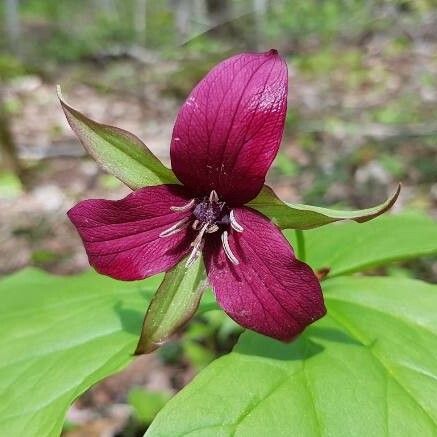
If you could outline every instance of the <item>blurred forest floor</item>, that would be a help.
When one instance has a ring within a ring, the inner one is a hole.
[[[412,22],[399,19],[394,25],[373,29],[353,38],[339,37],[322,44],[320,38],[307,35],[300,40],[286,38],[278,41],[278,47],[288,60],[290,76],[289,108],[284,139],[268,181],[285,200],[319,205],[363,208],[383,201],[400,180],[404,188],[395,210],[418,209],[437,217],[437,17],[435,10]],[[137,48],[135,52],[105,52],[45,68],[43,58],[40,66],[28,68],[9,54],[0,55],[3,103],[16,153],[6,157],[0,176],[0,276],[33,265],[58,274],[72,274],[88,268],[85,252],[65,213],[77,201],[88,198],[120,198],[130,191],[111,176],[100,170],[92,159],[88,158],[67,125],[56,97],[56,83],[62,84],[64,97],[74,107],[95,120],[123,128],[138,135],[152,151],[168,164],[171,130],[179,106],[196,82],[219,60],[236,51],[232,44],[225,42],[216,46],[197,44],[196,49],[184,47],[176,55],[168,56],[158,51]],[[126,406],[126,394],[131,387],[140,386],[159,392],[172,393],[183,387],[198,370],[229,347],[236,328],[221,320],[196,321],[194,329],[202,332],[202,341],[181,347],[177,340],[159,353],[136,360],[128,370],[102,383],[83,396],[68,414],[70,422],[87,426],[71,427],[68,436],[133,435],[140,433]],[[392,268],[394,274],[408,274],[406,266],[416,275],[432,281],[437,280],[437,263],[431,259]],[[261,50],[271,49],[269,39]],[[228,340],[217,341],[218,332]],[[162,402],[152,398],[151,404]]]
[[[288,56],[290,73],[290,90],[286,132],[280,152],[268,180],[286,200],[329,206],[366,207],[381,202],[400,180],[403,184],[403,192],[396,208],[419,208],[436,216],[437,196],[436,174],[437,90],[435,84],[437,72],[437,41],[429,41],[425,44],[401,44],[388,39],[375,38],[357,47],[338,45]],[[56,98],[56,81],[61,84],[67,101],[93,119],[129,130],[139,136],[152,151],[167,163],[172,125],[182,98],[214,62],[202,59],[168,61],[157,58],[153,63],[144,64],[129,60],[108,60],[68,65],[48,79],[37,75],[19,76],[8,82],[4,88],[11,117],[11,126],[21,168],[22,184],[8,171],[0,174],[0,197],[3,206],[0,211],[0,273],[8,273],[30,264],[61,274],[73,273],[87,268],[87,260],[78,238],[64,214],[77,200],[92,197],[118,198],[129,192],[111,176],[104,173],[85,153],[67,125]]]

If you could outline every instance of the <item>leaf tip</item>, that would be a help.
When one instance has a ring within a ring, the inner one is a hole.
[[[399,196],[401,190],[402,184],[399,182],[397,187],[393,194],[389,196],[385,202],[378,207],[375,207],[376,210],[371,214],[365,215],[356,219],[357,223],[362,223],[373,219],[383,214],[392,208]]]
[[[56,90],[58,98],[62,101],[63,99],[61,87],[61,85],[59,84],[56,85]]]
[[[57,83],[56,87],[56,91],[58,99],[61,105],[61,107],[65,115],[70,126],[73,128],[71,125],[70,120],[68,116],[68,112],[71,112],[72,107],[71,109],[69,106],[66,102],[62,93],[61,85]]]
[[[387,204],[385,211],[389,210],[395,203],[397,200],[400,194],[402,186],[402,184],[403,183],[399,182],[397,187],[395,191],[388,201]]]

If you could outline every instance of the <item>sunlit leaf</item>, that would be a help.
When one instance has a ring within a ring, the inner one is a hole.
[[[328,311],[328,315],[309,328],[292,344],[284,344],[250,332],[245,333],[232,353],[215,361],[164,407],[147,432],[147,436],[288,436],[391,436],[395,437],[434,436],[437,432],[437,287],[415,280],[399,278],[363,277],[343,277],[327,280],[324,286]]]
[[[59,436],[66,411],[73,400],[95,383],[126,366],[133,358],[147,305],[162,280],[162,275],[136,282],[121,282],[90,272],[76,276],[58,277],[33,269],[27,269],[0,280],[0,324],[2,332],[0,340],[0,436]],[[203,311],[211,306],[212,298],[209,294],[199,308]]]
[[[344,220],[352,220],[360,223],[368,221],[384,213],[392,207],[399,195],[401,186],[399,185],[396,191],[383,203],[375,207],[359,210],[347,211],[343,211],[301,204],[293,204],[287,203],[278,198],[270,187],[265,186],[259,195],[248,204],[253,208],[259,211],[268,217],[282,229],[298,229],[305,230],[325,225],[334,222]]]
[[[437,254],[437,223],[427,216],[417,213],[404,214],[383,216],[374,221],[362,224],[352,223],[339,223],[304,232],[306,244],[307,261],[315,269],[330,268],[329,276],[331,277],[382,266],[387,265],[395,261],[402,261]],[[285,231],[287,236],[294,244],[295,236],[294,231]]]
[[[249,407],[235,395],[215,404],[222,410],[243,404],[249,420],[252,415],[251,406],[273,387],[263,386],[269,379],[257,370],[260,363],[274,361],[275,369],[284,366],[288,373],[297,371],[294,365],[310,369],[311,380],[321,381],[322,368],[326,368],[326,380],[330,385],[324,392],[328,400],[314,400],[324,413],[327,403],[334,403],[335,386],[340,384],[341,394],[340,411],[350,408],[352,414],[345,422],[345,430],[352,430],[361,409],[361,402],[365,406],[375,403],[375,411],[370,409],[371,419],[381,408],[382,385],[387,384],[390,397],[388,424],[393,427],[397,420],[412,435],[430,435],[431,419],[425,418],[437,411],[430,378],[436,378],[431,369],[437,369],[435,355],[435,287],[404,278],[335,278],[324,281],[329,315],[309,329],[294,343],[287,346],[247,332],[233,356],[244,361],[231,361],[238,390],[226,381],[218,381],[232,393],[251,394]],[[91,385],[130,363],[137,342],[147,301],[159,285],[160,276],[135,283],[117,282],[91,272],[77,277],[55,277],[33,270],[27,270],[0,281],[0,324],[2,331],[0,342],[0,435],[54,436],[59,434],[65,413],[70,403]],[[385,264],[393,260],[436,253],[436,226],[432,220],[417,214],[398,216],[387,216],[368,224],[340,224],[305,232],[310,263],[318,267],[329,261],[334,275]],[[198,419],[200,428],[209,416],[205,412],[200,419],[195,406],[191,411],[192,423]],[[276,419],[278,424],[296,411],[296,421],[303,411],[293,408]],[[212,296],[208,293],[200,311],[214,308]],[[303,391],[302,380],[293,380],[293,394]],[[226,435],[230,428],[226,427],[204,431]],[[395,375],[405,389],[399,388],[393,380],[383,375]],[[376,432],[382,429],[381,417],[375,421]],[[328,413],[321,422],[330,424],[333,419]],[[278,413],[284,411],[282,399],[277,404]],[[401,398],[402,404],[392,404],[392,398]],[[355,228],[361,231],[360,237],[354,240]],[[217,412],[206,400],[209,412]],[[325,357],[316,370],[311,367]],[[228,361],[218,360],[217,368]],[[415,421],[411,421],[411,414],[418,415]],[[321,353],[310,352],[324,347]],[[275,374],[269,364],[269,375]],[[226,376],[228,364],[222,370]],[[368,399],[364,387],[370,390]],[[411,400],[407,401],[407,392],[411,394]],[[400,368],[405,364],[411,371]],[[289,384],[279,379],[278,384]],[[341,387],[342,378],[348,378]],[[358,400],[352,401],[355,392]]]
[[[54,277],[36,270],[28,269],[0,281],[0,324],[2,331],[0,342],[0,436],[59,436],[66,410],[71,402],[94,383],[125,366],[131,361],[147,302],[159,283],[159,277],[136,283],[119,282],[91,272],[75,277]]]
[[[89,154],[106,170],[115,176],[132,189],[136,189],[146,186],[174,183],[178,182],[172,171],[163,165],[159,159],[134,135],[124,130],[93,121],[67,104],[63,99],[58,86],[58,96],[68,122]]]
[[[143,325],[141,337],[137,346],[136,354],[150,353],[161,345],[179,328],[192,318],[198,307],[202,294],[206,287],[202,280],[204,268],[200,258],[188,270],[185,266],[185,261],[181,262],[171,270],[165,274],[164,279],[152,300],[146,314]]]

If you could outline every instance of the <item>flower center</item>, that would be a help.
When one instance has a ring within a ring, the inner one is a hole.
[[[220,202],[217,193],[213,190],[209,197],[205,197],[196,204],[193,211],[193,215],[195,218],[193,225],[193,229],[201,229],[204,225],[209,230],[213,232],[212,229],[218,230],[217,226],[224,225],[230,225],[230,220],[229,215],[230,211],[225,202]]]
[[[232,229],[237,232],[242,232],[243,228],[237,221],[234,215],[234,211],[229,208],[226,203],[220,200],[215,190],[212,190],[209,196],[201,199],[192,199],[186,205],[180,206],[174,206],[170,209],[175,212],[184,212],[192,210],[192,215],[181,220],[161,233],[159,237],[167,237],[174,234],[191,225],[192,229],[199,232],[191,244],[193,248],[186,262],[187,267],[191,266],[197,259],[203,250],[205,235],[221,230],[221,241],[226,255],[231,262],[238,265],[239,261],[232,252],[228,239],[228,230]]]
[[[222,222],[226,217],[226,213],[229,213],[224,202],[213,202],[204,199],[196,205],[194,209],[193,214],[197,220],[201,223],[208,223],[213,224]]]

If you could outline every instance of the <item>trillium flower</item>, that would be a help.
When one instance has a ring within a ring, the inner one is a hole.
[[[292,247],[276,224],[295,218],[296,228],[305,229],[345,218],[365,221],[388,209],[393,203],[397,194],[383,205],[354,215],[338,216],[320,208],[285,205],[264,184],[266,175],[278,151],[283,132],[287,105],[288,76],[286,63],[275,49],[265,53],[243,53],[217,64],[193,90],[181,108],[174,126],[170,151],[172,170],[177,179],[157,161],[137,138],[127,132],[91,121],[61,100],[64,111],[71,126],[91,154],[108,169],[135,190],[125,198],[117,201],[103,200],[84,200],[67,212],[82,239],[91,265],[100,273],[124,281],[140,280],[159,273],[171,270],[182,263],[187,272],[202,257],[209,283],[215,294],[218,305],[241,326],[283,341],[289,341],[326,313],[319,281],[312,269],[296,257]],[[276,221],[265,215],[272,207],[276,212],[286,207],[288,216],[281,213]],[[145,163],[150,181],[142,181],[138,163]],[[195,305],[190,308],[188,316],[195,310]],[[128,157],[123,163],[120,156]]]

